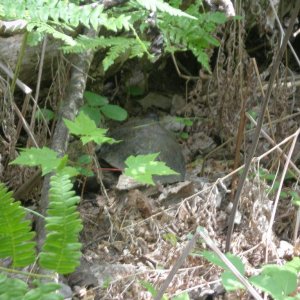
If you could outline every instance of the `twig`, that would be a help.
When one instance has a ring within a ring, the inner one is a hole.
[[[296,144],[297,139],[300,133],[300,128],[295,132],[293,141],[288,154],[287,157],[286,162],[283,169],[281,177],[279,181],[279,184],[274,203],[272,212],[266,237],[266,253],[265,251],[266,263],[268,260],[268,255],[269,241],[271,240],[272,234],[272,229],[278,204],[283,184],[285,177],[291,158],[293,152]]]
[[[272,2],[272,0],[269,0],[269,3],[273,11],[275,17],[282,36],[284,36],[284,31],[278,16],[275,8]],[[291,41],[288,41],[288,45],[294,57],[298,64],[298,66],[300,66],[300,62],[299,58],[292,45],[290,42]],[[294,20],[291,19],[292,24],[294,24]]]
[[[276,146],[276,144],[268,134],[262,129],[261,132],[262,135],[266,138],[268,142],[274,146]],[[290,160],[289,164],[296,173],[297,173],[298,177],[300,177],[300,171],[295,164],[291,161]],[[251,123],[257,126],[257,123],[252,117],[249,113],[246,113],[247,118],[251,121]],[[276,147],[276,149],[285,159],[286,161],[287,157],[286,155],[280,147]]]
[[[40,61],[38,74],[36,90],[35,97],[35,101],[33,106],[32,111],[30,126],[31,129],[34,133],[34,127],[36,116],[36,112],[38,104],[39,95],[40,91],[41,80],[44,62],[46,48],[47,42],[47,34],[44,38],[42,48]]]
[[[157,294],[154,298],[154,300],[160,300],[171,282],[173,278],[176,274],[179,269],[184,262],[186,258],[189,254],[195,245],[197,238],[199,238],[199,234],[197,231],[192,238],[188,243],[184,249],[182,253],[175,264],[172,268],[166,279],[163,283]]]

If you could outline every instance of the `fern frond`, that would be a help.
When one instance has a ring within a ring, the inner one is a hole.
[[[58,31],[53,27],[45,23],[38,21],[32,21],[27,24],[27,29],[29,32],[33,32],[35,31],[39,33],[46,33],[52,35],[54,38],[59,39],[63,41],[67,44],[71,46],[77,45],[76,44],[75,40],[71,37],[59,31]]]
[[[48,283],[42,283],[36,280],[32,283],[37,286],[36,288],[29,290],[28,285],[23,281],[19,279],[15,278],[8,278],[5,274],[0,274],[0,299],[26,300],[37,300],[41,299],[46,300],[61,300],[65,298],[61,295],[56,293],[61,286],[58,284],[50,282]]]
[[[125,37],[114,37],[104,38],[106,37],[91,38],[84,36],[79,36],[76,40],[77,44],[73,47],[68,46],[62,47],[62,48],[65,53],[76,52],[74,53],[82,52],[86,51],[90,49],[94,50],[99,49],[109,49],[103,62],[104,70],[107,70],[115,61],[118,57],[126,53],[129,58],[137,57],[141,57],[145,52],[145,48],[146,50],[150,43],[139,40],[135,38]]]
[[[3,184],[0,184],[0,258],[12,257],[14,267],[22,267],[31,264],[35,259],[35,244],[32,240],[34,236],[34,232],[31,231],[30,221],[25,220],[25,212],[22,208],[19,202],[15,202],[11,196],[12,195]]]
[[[0,299],[12,299],[23,300],[25,295],[28,290],[28,288],[27,284],[23,281],[19,279],[15,278],[9,278],[5,275],[4,274],[0,274],[0,283],[1,281],[0,288]]]
[[[197,20],[193,20],[186,18],[177,18],[164,14],[159,17],[158,23],[159,27],[163,33],[167,46],[167,50],[171,52],[178,51],[178,50],[185,51],[189,48],[191,50],[199,62],[209,71],[209,58],[205,51],[212,46],[219,46],[219,41],[211,35],[216,29],[218,25],[224,23],[226,20],[226,16],[221,13],[215,13],[199,14],[197,5],[189,8],[198,18]]]
[[[80,23],[89,28],[92,26],[97,29],[99,19],[102,16],[104,7],[99,4],[95,4],[77,5],[68,1],[38,0],[40,1],[32,0],[17,0],[13,1],[7,0],[1,0],[0,17],[9,20],[22,19],[31,22],[40,22],[45,23],[51,20],[55,22],[64,23],[72,27],[77,27]]]
[[[72,189],[73,186],[69,176],[63,173],[59,173],[51,177],[50,183],[51,187],[49,193],[49,207],[47,211],[46,224],[46,239],[40,257],[40,266],[50,269],[62,274],[72,273],[79,264],[81,253],[80,251],[81,245],[78,241],[78,235],[82,228],[79,214],[76,210],[76,205],[79,201],[79,198]]]
[[[41,299],[46,300],[63,300],[64,298],[61,294],[56,293],[61,287],[60,285],[53,282],[41,282],[37,280],[34,280],[33,283],[36,287],[27,292],[24,297],[23,300],[37,300]]]
[[[182,17],[186,17],[191,19],[195,19],[197,18],[193,16],[182,11],[182,10],[175,8],[171,6],[167,3],[160,0],[137,0],[135,1],[148,10],[155,12],[156,11],[164,12],[172,16]]]

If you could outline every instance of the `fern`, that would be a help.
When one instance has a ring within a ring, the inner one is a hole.
[[[186,13],[179,9],[175,8],[171,6],[167,3],[160,0],[137,0],[135,1],[148,10],[155,12],[156,11],[164,12],[172,16],[185,17],[193,19],[195,19],[197,18],[193,16]]]
[[[27,21],[27,31],[36,32],[34,31],[50,34],[55,38],[63,41],[69,45],[75,45],[74,40],[68,35],[62,32],[65,30],[72,31],[80,24],[81,24],[88,28],[92,27],[95,29],[107,20],[107,14],[103,12],[103,5],[95,4],[88,4],[80,6],[68,1],[38,0],[19,0],[15,1],[5,0],[0,0],[0,19],[11,20],[21,19]],[[109,28],[114,26],[118,28],[120,27],[120,20],[115,20],[116,26],[112,21],[108,24]]]
[[[207,69],[209,70],[209,58],[205,51],[212,46],[218,46],[219,44],[218,40],[211,35],[216,29],[218,25],[224,23],[226,19],[225,15],[221,13],[213,13],[201,14],[197,13],[198,18],[197,20],[193,20],[185,18],[176,18],[164,14],[164,15],[159,16],[158,25],[164,35],[167,46],[167,51],[171,52],[191,50],[200,63]]]
[[[30,32],[42,33],[46,33],[52,35],[54,38],[59,39],[63,41],[67,44],[71,46],[77,45],[73,38],[57,30],[53,27],[45,23],[37,21],[30,21],[27,26],[27,30]]]
[[[28,292],[28,287],[26,283],[19,279],[13,278],[9,278],[3,274],[0,274],[0,299],[28,300],[41,300],[39,299],[48,300],[61,300],[65,298],[61,295],[57,294],[56,292],[60,287],[60,285],[53,283],[41,283],[37,281],[34,281],[34,284],[38,287],[29,291]]]
[[[46,238],[40,258],[40,265],[45,268],[56,271],[62,274],[70,273],[74,271],[75,267],[79,265],[79,260],[81,255],[80,251],[81,245],[78,241],[78,234],[81,230],[82,226],[79,218],[79,214],[76,210],[76,203],[78,203],[80,198],[71,190],[73,186],[71,182],[70,177],[62,172],[61,172],[56,175],[51,177],[50,183],[51,187],[49,193],[49,207],[47,211],[46,224]]]
[[[120,56],[126,54],[128,58],[139,57],[143,56],[149,46],[148,42],[141,41],[135,38],[125,37],[114,37],[104,38],[106,37],[92,38],[94,39],[84,36],[79,36],[76,40],[76,46],[72,47],[70,46],[66,46],[62,48],[65,53],[74,52],[82,52],[88,49],[94,49],[92,50],[101,49],[108,49],[106,56],[103,61],[104,70],[106,71],[116,60]]]
[[[3,184],[0,184],[0,257],[2,258],[11,257],[13,262],[13,267],[22,267],[31,264],[35,259],[35,244],[32,240],[35,234],[31,230],[30,221],[25,220],[25,212],[21,207],[19,202],[14,202],[11,196],[12,195]]]

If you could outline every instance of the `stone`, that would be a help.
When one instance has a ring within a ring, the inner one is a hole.
[[[99,160],[103,160],[112,166],[123,170],[125,167],[125,160],[131,155],[142,155],[159,152],[160,153],[157,159],[165,162],[167,166],[179,173],[178,175],[154,176],[154,181],[163,184],[173,183],[185,180],[185,163],[180,144],[178,143],[174,134],[166,129],[155,119],[149,117],[147,118],[135,118],[109,131],[107,135],[121,142],[113,144],[104,144],[97,151],[97,156]]]

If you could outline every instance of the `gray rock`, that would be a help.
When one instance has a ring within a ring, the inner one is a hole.
[[[154,176],[154,181],[159,182],[163,184],[183,181],[185,177],[185,164],[183,155],[181,149],[181,147],[172,133],[161,126],[158,121],[151,118],[137,118],[129,121],[112,130],[111,129],[107,135],[121,142],[114,144],[104,144],[97,152],[98,158],[104,160],[111,165],[117,168],[124,169],[125,165],[124,161],[131,155],[136,155],[154,153],[159,152],[158,160],[163,161],[172,169],[179,173],[178,175]]]

